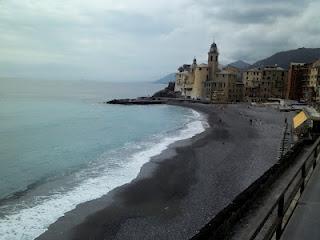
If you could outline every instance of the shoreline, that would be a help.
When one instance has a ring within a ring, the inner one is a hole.
[[[98,206],[95,206],[95,201],[99,202],[101,200],[101,204],[106,205],[112,203],[113,199],[114,192],[119,188],[121,188],[137,180],[146,178],[150,177],[161,162],[168,158],[172,157],[176,155],[175,148],[179,146],[186,146],[190,144],[189,142],[192,138],[205,132],[209,126],[208,127],[207,117],[205,113],[196,111],[196,110],[189,108],[196,113],[191,114],[198,114],[202,116],[196,116],[194,120],[186,123],[188,125],[197,122],[201,122],[203,130],[199,133],[194,133],[191,137],[175,140],[167,145],[165,149],[149,158],[149,160],[140,167],[139,171],[135,177],[125,183],[115,187],[108,192],[107,192],[102,196],[98,198],[81,203],[76,206],[76,208],[66,212],[63,216],[59,217],[56,221],[50,224],[49,228],[57,223],[61,225],[61,229],[65,227],[65,220],[66,215],[73,218],[73,212],[77,210],[77,219],[73,219],[72,222],[76,222],[80,224],[79,218],[80,219],[84,220],[85,217],[95,211],[101,209],[100,202]],[[177,130],[176,134],[172,136],[169,136],[169,138],[173,138],[177,137],[180,138],[181,132],[191,130],[190,127],[183,127],[183,129]],[[47,238],[46,234],[47,230],[40,235],[36,239],[44,237],[46,240]],[[169,105],[180,107],[186,107],[184,106],[171,104]],[[69,227],[67,222],[68,229],[75,224],[71,223]],[[144,153],[151,149],[146,149],[142,152]],[[56,237],[50,237],[49,235],[49,239],[56,239]],[[58,226],[59,230],[60,232],[60,226]],[[69,237],[65,238],[69,240]],[[165,136],[164,140],[167,138]],[[89,206],[85,206],[88,204]],[[71,213],[71,215],[68,214]]]
[[[229,162],[224,168],[222,160],[241,157],[245,158],[250,156],[251,151],[242,151],[243,146],[236,146],[244,141],[231,131],[230,118],[223,115],[238,115],[242,118],[246,118],[246,105],[239,104],[240,111],[225,111],[222,106],[233,109],[238,105],[231,106],[221,105],[212,106],[199,104],[177,103],[172,105],[188,107],[207,116],[207,120],[210,126],[205,131],[190,138],[172,143],[167,149],[143,165],[137,177],[129,183],[116,188],[101,198],[78,205],[76,209],[69,212],[55,223],[50,226],[49,230],[36,239],[87,239],[91,238],[100,239],[152,239],[156,238],[165,239],[185,239],[191,237],[224,207],[240,192],[276,162],[276,156],[273,160],[267,157],[268,164],[247,179],[242,183],[229,178],[228,171],[232,172],[238,168],[228,169]],[[241,124],[248,131],[244,134],[249,139],[260,139],[256,128],[249,125],[246,119]],[[231,184],[223,184],[224,180],[235,181]],[[236,149],[237,154],[233,155],[231,149]],[[252,161],[244,167],[252,167]],[[235,145],[233,138],[238,138]],[[278,149],[273,149],[274,156]],[[237,131],[244,133],[240,127]],[[204,203],[212,201],[211,205]]]
[[[33,239],[44,233],[47,229],[47,227],[51,225],[66,214],[74,209],[80,204],[96,199],[100,198],[119,186],[129,183],[136,178],[141,169],[142,165],[150,161],[151,157],[158,155],[170,145],[178,140],[193,136],[204,130],[201,123],[205,118],[191,109],[181,109],[172,107],[173,110],[169,111],[174,115],[175,111],[186,113],[180,117],[183,121],[175,120],[182,123],[171,129],[163,125],[161,132],[151,136],[149,141],[146,139],[141,139],[142,146],[133,151],[128,154],[120,154],[129,160],[123,162],[124,158],[119,158],[123,163],[127,162],[123,166],[111,171],[97,175],[92,178],[85,178],[77,185],[73,188],[63,193],[52,196],[48,195],[49,198],[35,202],[32,195],[36,190],[40,196],[52,187],[52,182],[41,184],[31,191],[27,193],[26,199],[31,201],[26,203],[27,207],[15,212],[10,210],[10,205],[8,205],[8,218],[1,222],[0,232],[4,233],[5,237],[13,238],[22,236],[28,239]],[[72,178],[77,176],[73,174],[58,179],[53,182],[55,183],[59,182],[58,186],[65,186],[65,183],[72,182]],[[14,223],[18,223],[21,221],[25,222],[21,226],[15,227]],[[171,106],[163,106],[159,108],[169,109]],[[82,177],[87,174],[80,171]],[[155,107],[146,107],[150,109]],[[131,149],[135,149],[133,145]],[[57,207],[57,211],[53,210]],[[140,147],[140,140],[138,144]],[[166,131],[162,130],[169,129]]]

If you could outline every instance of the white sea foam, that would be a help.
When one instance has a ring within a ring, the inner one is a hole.
[[[143,164],[149,161],[151,157],[159,154],[171,144],[176,141],[190,138],[197,134],[203,132],[207,125],[202,115],[197,112],[192,110],[194,116],[194,120],[190,122],[176,134],[172,136],[168,136],[163,138],[155,144],[151,143],[145,148],[133,154],[119,167],[112,170],[106,169],[93,177],[88,178],[84,180],[76,187],[69,191],[61,193],[58,192],[45,198],[38,199],[32,206],[27,206],[20,208],[14,212],[0,217],[0,235],[2,240],[29,240],[35,238],[47,230],[49,226],[65,213],[75,208],[78,204],[101,197],[114,188],[129,182],[137,176]]]

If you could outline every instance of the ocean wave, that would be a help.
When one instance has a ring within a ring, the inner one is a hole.
[[[0,235],[2,240],[13,240],[17,239],[24,240],[34,239],[46,231],[48,227],[67,212],[75,208],[78,204],[102,197],[111,190],[133,180],[140,171],[142,165],[149,161],[151,157],[158,155],[174,142],[190,138],[204,131],[208,125],[203,115],[191,109],[193,115],[185,122],[185,126],[178,130],[158,136],[151,141],[144,142],[139,145],[135,144],[124,146],[128,151],[123,151],[122,162],[116,154],[105,156],[101,156],[99,161],[93,162],[89,168],[80,172],[73,176],[79,183],[71,189],[64,191],[56,191],[47,196],[35,196],[33,200],[32,204],[23,203],[18,207],[11,209],[11,212],[0,216]],[[108,162],[114,167],[102,166],[100,163],[107,158],[115,158]]]

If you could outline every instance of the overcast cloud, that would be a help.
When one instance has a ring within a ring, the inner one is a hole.
[[[252,63],[278,51],[302,47],[320,47],[320,1],[296,0],[271,0],[267,1],[253,0],[224,1],[220,0],[93,0],[0,0],[0,76],[51,79],[81,79],[115,81],[152,81],[168,73],[175,71],[180,64],[191,62],[194,55],[200,62],[205,62],[209,46],[214,39],[218,45],[220,52],[220,61],[224,64],[240,59]]]

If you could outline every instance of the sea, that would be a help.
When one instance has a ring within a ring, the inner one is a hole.
[[[143,164],[149,161],[151,157],[159,154],[171,144],[179,140],[187,139],[204,131],[206,124],[205,116],[195,111],[187,108],[166,105],[134,106],[108,105],[104,101],[116,98],[130,98],[150,95],[166,86],[160,84],[136,82],[132,83],[118,83],[91,81],[67,81],[16,79],[0,79],[0,240],[26,240],[33,239],[45,232],[51,224],[81,203],[102,197],[111,190],[133,180],[139,172]]]

